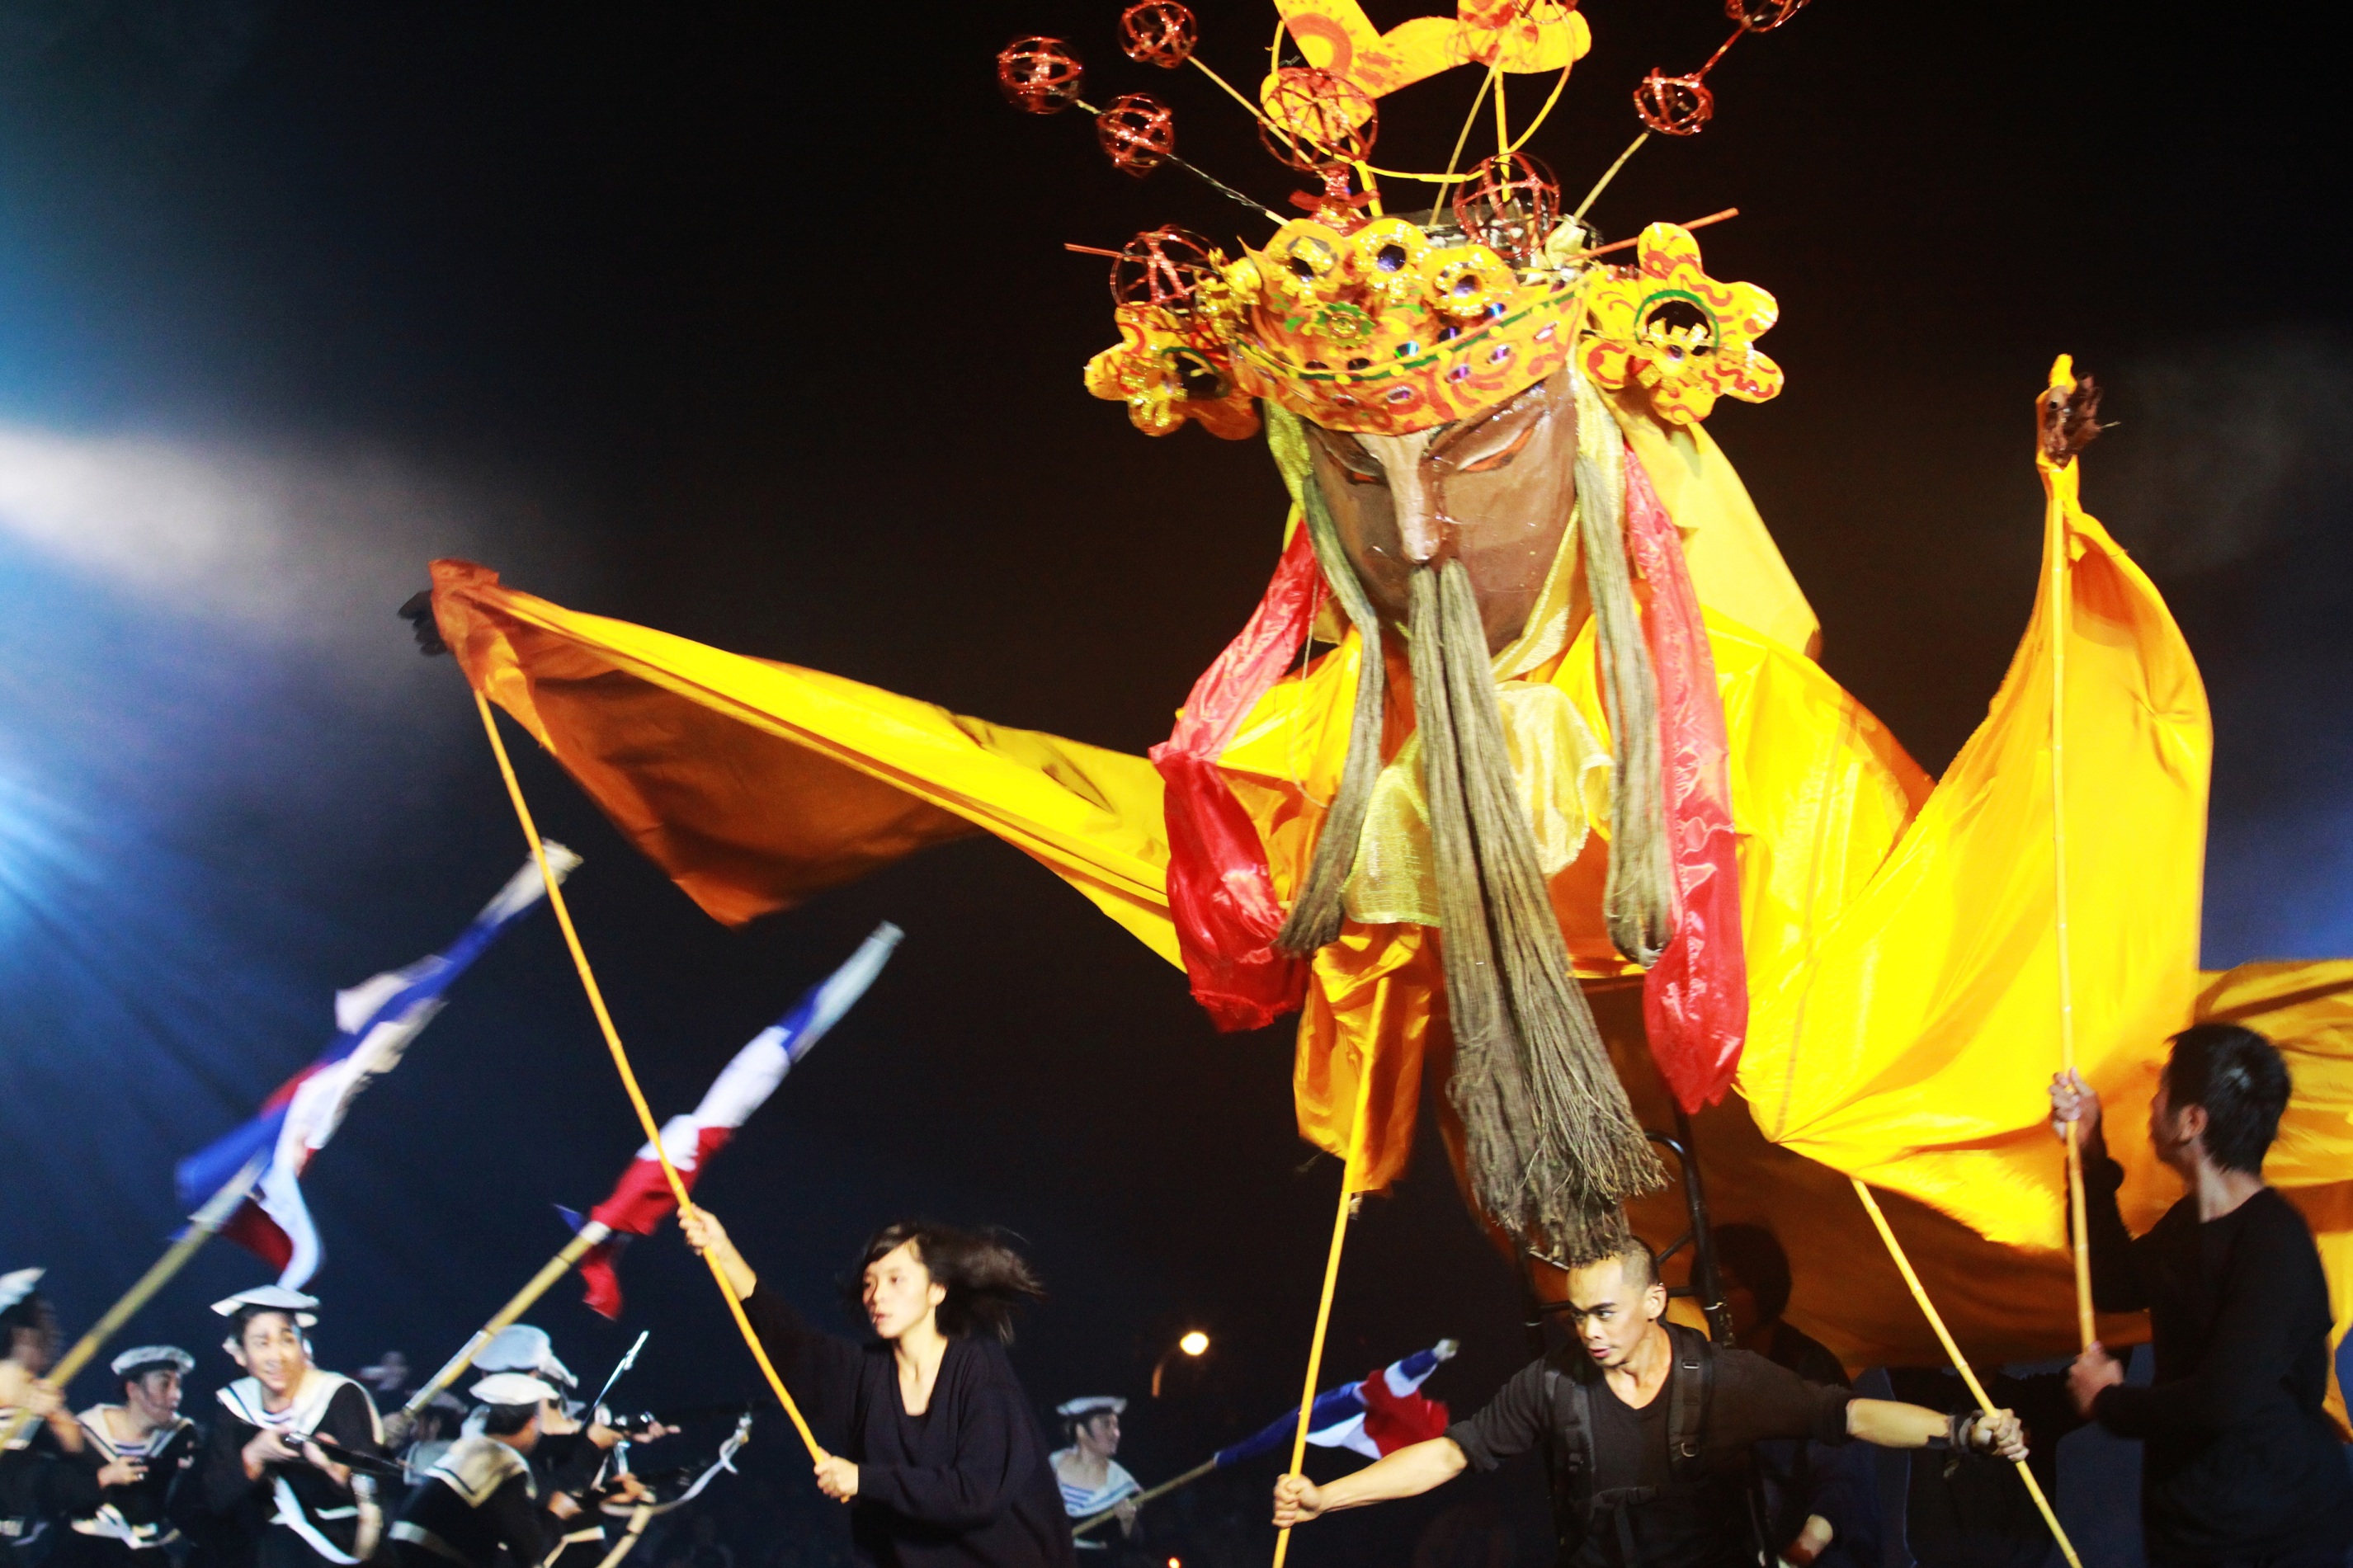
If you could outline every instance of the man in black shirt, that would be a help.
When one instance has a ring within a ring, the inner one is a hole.
[[[2148,1117],[2157,1157],[2184,1178],[2190,1191],[2138,1239],[2126,1231],[2116,1201],[2124,1173],[2104,1148],[2098,1098],[2077,1074],[2060,1075],[2051,1089],[2057,1131],[2074,1121],[2082,1131],[2094,1304],[2105,1311],[2149,1310],[2156,1377],[2148,1387],[2126,1386],[2121,1364],[2095,1344],[2070,1370],[2070,1391],[2079,1410],[2118,1436],[2144,1442],[2142,1502],[2146,1552],[2155,1568],[2339,1568],[2353,1540],[2353,1487],[2343,1450],[2324,1415],[2332,1320],[2325,1276],[2306,1220],[2259,1173],[2290,1094],[2289,1073],[2274,1046],[2239,1026],[2207,1023],[2177,1036]]]
[[[1704,1335],[1662,1322],[1667,1299],[1650,1252],[1637,1242],[1618,1255],[1569,1270],[1567,1309],[1576,1323],[1577,1342],[1522,1370],[1483,1410],[1437,1438],[1399,1449],[1355,1474],[1319,1487],[1294,1474],[1276,1483],[1274,1520],[1279,1528],[1310,1521],[1325,1511],[1420,1494],[1472,1467],[1490,1470],[1505,1458],[1541,1446],[1547,1453],[1562,1568],[1746,1568],[1757,1561],[1746,1493],[1752,1446],[1767,1438],[1811,1437],[1834,1445],[1853,1437],[1896,1448],[1957,1441],[2013,1458],[2024,1454],[2017,1423],[2007,1411],[1946,1415],[1910,1405],[1855,1398],[1843,1387],[1810,1383],[1752,1352],[1711,1347]]]

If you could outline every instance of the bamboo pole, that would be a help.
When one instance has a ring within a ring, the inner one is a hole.
[[[395,1429],[403,1433],[438,1395],[456,1383],[496,1335],[512,1325],[574,1268],[589,1250],[609,1237],[612,1231],[600,1222],[592,1220],[586,1222],[571,1242],[557,1253],[421,1387],[394,1417]]]
[[[1139,1507],[1208,1475],[1219,1467],[1215,1457],[1171,1479],[1104,1510],[1085,1517],[1072,1527],[1073,1536],[1083,1534],[1114,1517],[1121,1507],[1130,1503]]]
[[[180,1270],[194,1254],[216,1235],[246,1199],[267,1162],[267,1154],[256,1156],[192,1216],[187,1228],[142,1276],[69,1350],[46,1377],[61,1391],[111,1338]],[[18,1412],[0,1433],[0,1448],[14,1441],[32,1418],[29,1411]]]
[[[1923,1311],[1951,1362],[1981,1409],[1989,1411],[1997,1407],[1967,1361],[1927,1293],[1869,1188],[1858,1178],[1850,1179],[1915,1300]],[[2061,1549],[2070,1568],[2082,1568],[2082,1563],[2026,1460],[2012,1461],[2031,1497]]]
[[[1361,1163],[1366,1134],[1373,1066],[1370,1052],[1359,1052],[1356,1101],[1351,1121],[1351,1133],[1306,1370],[1297,1426],[1287,1474],[1297,1475],[1302,1470],[1347,1226],[1356,1197],[1354,1184]],[[1279,1529],[1272,1568],[1282,1568],[1286,1557],[1291,1528]]]
[[[2069,904],[2065,771],[2064,767],[2066,661],[2072,603],[2071,536],[2059,489],[2060,472],[2051,475],[2046,500],[2046,555],[2049,561],[2052,638],[2051,729],[2049,749],[2052,813],[2055,947],[2062,1070],[2072,1084],[2076,1068]],[[2096,1340],[2080,1122],[2071,1120],[2063,1127],[2080,1347],[2087,1350]],[[2063,361],[2053,367],[2053,391],[2073,368]]]
[[[543,876],[548,898],[615,1066],[681,1214],[694,1212],[690,1194],[661,1142],[660,1132],[610,1015],[545,852],[486,696],[477,689],[472,695],[521,826]],[[744,1342],[815,1462],[828,1458],[767,1354],[718,1259],[706,1251],[704,1258]]]

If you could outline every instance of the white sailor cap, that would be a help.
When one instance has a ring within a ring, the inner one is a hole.
[[[186,1351],[173,1345],[148,1345],[127,1350],[115,1357],[111,1363],[111,1373],[118,1377],[126,1377],[135,1371],[142,1373],[167,1368],[185,1375],[193,1370],[195,1364],[195,1358]]]
[[[243,1291],[213,1304],[212,1310],[224,1317],[231,1317],[243,1309],[250,1308],[287,1313],[300,1328],[314,1327],[318,1321],[311,1310],[320,1306],[318,1300],[300,1291],[278,1285],[266,1285]]]
[[[13,1307],[33,1293],[46,1271],[43,1268],[34,1267],[18,1269],[0,1276],[0,1311]]]
[[[485,1377],[474,1384],[469,1392],[473,1398],[486,1405],[504,1406],[529,1406],[560,1397],[557,1390],[541,1378],[522,1373],[501,1372]]]
[[[499,1331],[473,1360],[472,1365],[482,1373],[516,1372],[533,1374],[574,1388],[578,1380],[554,1354],[549,1334],[536,1327],[517,1324]]]
[[[1074,1397],[1057,1407],[1056,1415],[1071,1419],[1084,1419],[1097,1415],[1124,1413],[1129,1402],[1124,1397],[1105,1395]]]

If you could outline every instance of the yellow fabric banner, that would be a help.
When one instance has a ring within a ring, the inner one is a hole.
[[[1801,1256],[1794,1317],[1852,1363],[1941,1360],[1843,1178],[1872,1183],[1965,1347],[1989,1359],[2060,1352],[2073,1343],[2060,1148],[2047,1130],[2043,1086],[2060,1065],[2050,747],[2055,621],[2042,601],[1984,724],[1934,788],[1888,732],[1801,652],[1812,626],[1801,597],[1768,581],[1769,633],[1736,621],[1701,582],[1729,732],[1753,1018],[1735,1096],[1697,1118],[1697,1136],[1718,1215],[1769,1220]],[[984,721],[818,672],[731,654],[516,593],[480,566],[435,564],[438,624],[472,681],[532,731],[633,840],[717,919],[744,921],[933,843],[982,828],[1033,856],[1174,963],[1159,779],[1146,760]],[[2145,1112],[2167,1037],[2198,1016],[2237,1017],[2281,1039],[2296,1071],[2296,1099],[2271,1171],[2320,1232],[2342,1332],[2353,1306],[2353,963],[2253,966],[2199,983],[2197,941],[2210,731],[2197,669],[2155,587],[2075,501],[2073,468],[2045,473],[2073,589],[2065,645],[2070,889],[2078,1061],[2110,1105],[2110,1148],[2127,1165],[2126,1218],[2141,1227],[2179,1193],[2147,1150]],[[1381,1188],[1404,1168],[1425,1077],[1443,1074],[1449,1049],[1436,954],[1422,926],[1351,924],[1314,963],[1293,1078],[1302,1134],[1337,1152],[1361,1073],[1376,1076],[1361,1185]],[[1357,649],[1352,633],[1336,652],[1269,691],[1219,763],[1265,837],[1277,895],[1288,897],[1339,770]],[[1639,1039],[1639,1002],[1599,921],[1607,814],[1553,881],[1556,906],[1638,1107],[1659,1126],[1667,1115]],[[1720,453],[1694,442],[1668,496],[1686,539],[1764,537]],[[1548,706],[1565,698],[1594,736],[1608,737],[1589,626],[1509,679],[1544,696],[1528,744],[1566,730]],[[1385,757],[1411,735],[1411,700],[1398,660]],[[1640,1205],[1639,1222],[1661,1240],[1681,1229],[1672,1193]],[[1709,575],[1744,580],[1719,554]]]

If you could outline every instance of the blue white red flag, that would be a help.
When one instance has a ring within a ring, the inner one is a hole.
[[[661,1148],[690,1193],[705,1164],[776,1089],[791,1068],[854,1005],[879,975],[904,932],[886,921],[829,977],[810,989],[786,1014],[744,1046],[713,1082],[693,1113],[671,1118],[661,1130]],[[623,1300],[613,1263],[628,1235],[648,1236],[677,1205],[652,1143],[646,1143],[608,1197],[587,1216],[616,1235],[591,1249],[579,1263],[588,1305],[608,1318],[618,1318]]]
[[[447,989],[502,931],[544,897],[544,883],[535,861],[528,861],[447,949],[336,994],[336,1034],[322,1056],[274,1091],[252,1121],[178,1164],[175,1182],[183,1206],[201,1205],[255,1159],[267,1159],[254,1192],[221,1231],[281,1269],[280,1284],[300,1289],[315,1273],[323,1255],[298,1180],[311,1159],[336,1131],[355,1096],[376,1076],[396,1066],[406,1049],[443,1006]],[[543,844],[550,868],[560,880],[580,863],[576,855],[552,840]]]
[[[1371,1373],[1362,1381],[1344,1384],[1318,1394],[1311,1410],[1308,1441],[1322,1447],[1346,1447],[1376,1459],[1398,1448],[1443,1435],[1451,1418],[1445,1403],[1422,1397],[1418,1391],[1437,1366],[1455,1354],[1459,1342],[1448,1339]],[[1257,1434],[1216,1454],[1214,1463],[1221,1467],[1260,1455],[1286,1449],[1297,1434],[1298,1414],[1295,1406]]]

